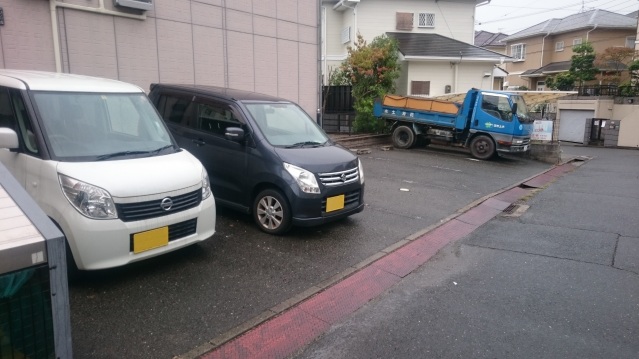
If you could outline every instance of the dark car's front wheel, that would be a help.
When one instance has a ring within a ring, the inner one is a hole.
[[[253,207],[253,216],[256,223],[261,230],[270,234],[283,234],[291,227],[291,211],[285,197],[279,191],[272,189],[266,189],[259,193],[254,202]]]

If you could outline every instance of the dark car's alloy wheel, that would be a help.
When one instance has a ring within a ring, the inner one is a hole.
[[[268,189],[261,192],[255,199],[253,209],[253,216],[256,223],[261,230],[270,234],[281,234],[287,231],[291,224],[291,213],[287,202],[284,196],[279,191],[271,189]]]

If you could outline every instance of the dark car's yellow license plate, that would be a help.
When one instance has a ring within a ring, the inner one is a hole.
[[[168,245],[169,239],[168,230],[168,226],[134,234],[133,237],[133,251],[135,254],[150,250],[156,248]]]
[[[343,194],[341,195],[330,197],[328,197],[326,203],[326,212],[330,212],[342,209],[344,208],[344,203],[345,197]]]

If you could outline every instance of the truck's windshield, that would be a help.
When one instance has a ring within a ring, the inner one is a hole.
[[[176,148],[162,121],[144,93],[79,93],[57,92],[35,92],[34,96],[36,107],[42,121],[47,144],[53,155],[60,160],[100,160],[150,156],[175,152]]]
[[[259,102],[245,103],[244,103],[251,114],[255,122],[270,144],[274,146],[291,147],[307,147],[322,146],[327,143],[328,138],[324,132],[306,113],[293,103],[279,102]]]
[[[512,97],[513,103],[517,103],[517,110],[516,114],[518,118],[520,123],[533,123],[534,121],[529,114],[528,109],[524,100],[521,96],[517,95],[513,95]]]

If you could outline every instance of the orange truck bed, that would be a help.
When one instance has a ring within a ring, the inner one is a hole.
[[[417,97],[411,97],[395,95],[385,95],[383,102],[384,106],[404,108],[419,111],[429,111],[450,114],[455,115],[458,113],[459,109],[458,105],[453,102],[432,99]]]

